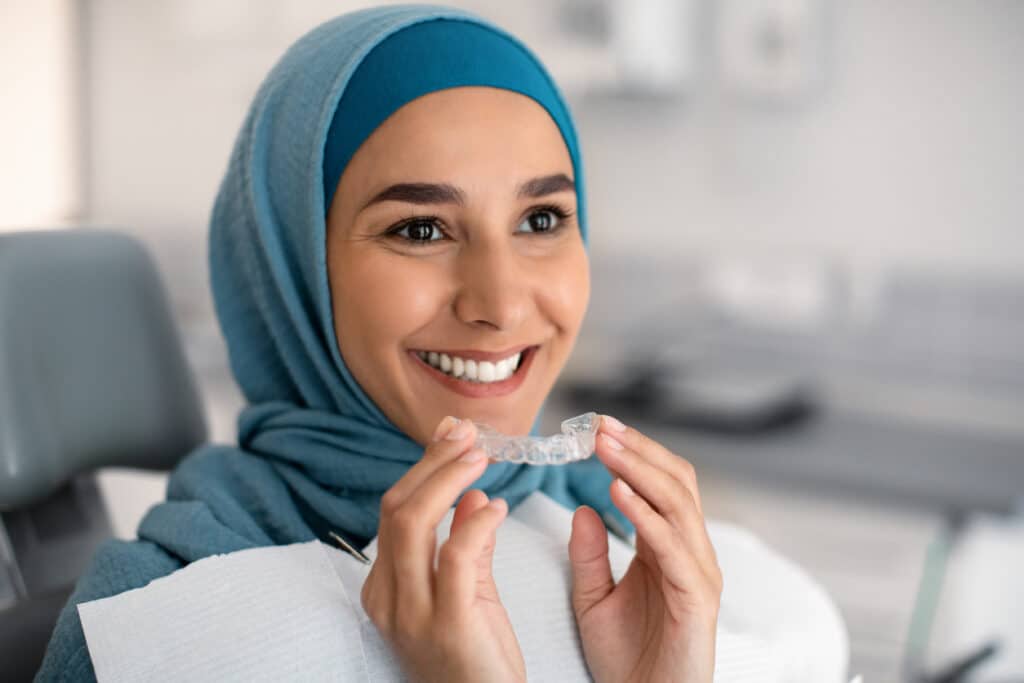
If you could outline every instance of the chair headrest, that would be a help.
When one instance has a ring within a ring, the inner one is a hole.
[[[123,234],[93,228],[55,231],[0,233],[0,511],[40,500],[76,474],[103,466],[168,469],[207,437],[201,400],[153,260],[140,242]]]

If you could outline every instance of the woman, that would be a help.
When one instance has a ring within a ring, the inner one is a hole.
[[[235,376],[249,403],[239,418],[239,448],[208,445],[184,460],[169,479],[167,501],[149,511],[135,541],[104,545],[62,612],[38,680],[86,680],[94,677],[75,605],[138,587],[208,555],[328,537],[335,530],[359,546],[378,535],[378,556],[362,593],[363,604],[413,680],[524,680],[523,658],[490,574],[494,536],[509,508],[537,489],[576,510],[568,552],[573,570],[573,605],[588,667],[597,681],[711,681],[722,580],[705,527],[693,467],[667,449],[609,417],[602,417],[596,459],[563,468],[490,463],[473,445],[475,420],[512,434],[528,433],[573,346],[589,297],[584,196],[578,145],[569,114],[546,72],[518,41],[472,16],[442,8],[391,7],[352,13],[322,25],[294,44],[257,93],[234,149],[211,220],[210,259],[213,293]],[[604,517],[636,528],[637,556],[618,585],[610,574]],[[433,564],[435,526],[457,501],[452,533]]]

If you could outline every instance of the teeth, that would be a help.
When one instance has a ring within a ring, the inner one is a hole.
[[[479,364],[478,371],[478,379],[482,382],[492,382],[495,378],[495,366],[493,362],[484,361]]]
[[[416,353],[421,359],[451,376],[477,382],[486,383],[505,380],[513,374],[518,367],[521,357],[521,352],[497,362],[483,361],[478,361],[451,356],[443,353],[420,351]]]

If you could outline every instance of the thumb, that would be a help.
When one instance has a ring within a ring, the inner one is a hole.
[[[571,538],[569,542],[569,554],[573,580],[572,601],[574,611],[578,619],[592,607],[603,600],[615,587],[609,562],[607,532],[598,514],[590,507],[580,506],[573,515]]]

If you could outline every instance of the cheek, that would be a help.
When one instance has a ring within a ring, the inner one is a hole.
[[[443,280],[433,269],[402,259],[377,257],[362,259],[358,264],[350,262],[348,274],[340,278],[335,308],[336,329],[340,347],[345,350],[346,342],[370,355],[385,357],[393,354],[394,348],[418,329],[430,322],[443,302],[444,292]],[[339,329],[338,320],[344,320],[346,329]]]
[[[561,328],[562,333],[567,333],[574,337],[582,323],[589,302],[590,290],[589,264],[585,252],[582,247],[569,251],[546,268],[539,291],[543,292],[541,298],[550,318]]]

